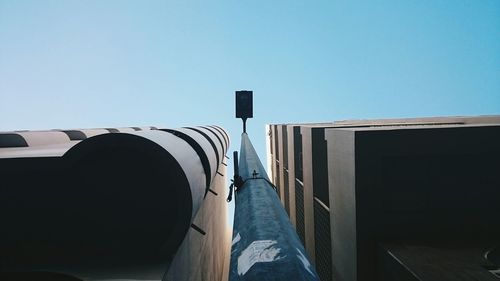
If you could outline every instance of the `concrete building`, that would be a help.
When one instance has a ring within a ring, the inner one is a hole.
[[[2,224],[0,234],[0,280],[227,280],[229,267],[231,231],[227,222],[226,183],[226,153],[230,144],[228,134],[221,128],[214,125],[171,129],[148,127],[35,131],[0,132],[0,220]]]
[[[485,280],[494,280],[496,267],[500,268],[498,260],[491,258],[499,251],[491,248],[500,242],[500,174],[500,116],[481,116],[477,117],[451,117],[341,121],[317,124],[284,124],[268,125],[268,167],[273,183],[278,187],[280,199],[322,280],[456,280],[466,274],[480,276]],[[470,271],[465,273],[459,262],[454,263],[456,271],[445,267],[444,257],[449,255],[449,249],[453,249],[457,261],[470,260]],[[434,258],[438,265],[430,271],[415,256],[426,255]],[[481,266],[480,259],[486,252],[490,253],[489,267]],[[433,274],[444,274],[452,279],[432,279]]]

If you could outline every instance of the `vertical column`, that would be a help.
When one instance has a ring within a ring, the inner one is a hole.
[[[265,125],[266,146],[266,164],[267,173],[272,176],[274,172],[272,167],[273,165],[273,147],[272,134],[271,125],[267,124],[269,125]]]
[[[330,224],[332,227],[332,237],[331,244],[333,256],[332,257],[332,266],[334,279],[339,281],[348,280],[357,280],[357,263],[356,222],[355,183],[355,165],[354,132],[346,130],[340,130],[330,129],[326,131],[325,136],[329,153],[328,158],[329,196],[329,201],[331,208]]]
[[[282,148],[283,154],[282,152],[283,158],[282,156],[283,161],[282,170],[283,179],[282,183],[283,183],[284,202],[284,206],[285,210],[290,217],[290,199],[289,180],[289,176],[288,153],[288,144],[287,125],[281,125],[281,129],[282,133],[281,135],[282,139]]]
[[[284,161],[283,136],[282,125],[277,125],[276,128],[277,133],[278,151],[278,167],[277,171],[278,181],[279,197],[284,207],[285,205],[285,200],[284,179]]]
[[[313,204],[314,200],[313,191],[313,176],[312,153],[311,131],[311,127],[301,127],[303,156],[303,184],[304,206],[304,213],[305,235],[305,246],[306,250],[311,258],[313,263],[315,263],[315,247],[314,224],[314,213]]]
[[[296,182],[294,154],[295,149],[294,148],[294,125],[287,125],[287,139],[288,145],[287,143],[288,177],[289,199],[290,209],[289,214],[292,224],[296,229],[296,215],[295,182]]]
[[[328,189],[328,175],[327,148],[324,134],[325,128],[321,127],[311,128],[312,158],[313,180],[313,190],[314,200],[313,204],[314,218],[315,263],[318,274],[322,280],[332,280],[332,270],[331,263],[332,257],[331,253],[330,213]]]
[[[305,244],[305,231],[304,198],[303,175],[303,167],[302,138],[300,126],[293,126],[293,144],[294,155],[293,159],[294,165],[294,169],[295,205],[296,231],[304,246]]]
[[[278,189],[278,196],[281,197],[280,192],[280,187],[281,185],[279,179],[280,181],[279,173],[280,175],[280,163],[279,165],[280,157],[279,139],[278,132],[278,125],[273,125],[274,148],[274,155],[275,159],[274,163],[275,167],[274,166],[273,182]]]

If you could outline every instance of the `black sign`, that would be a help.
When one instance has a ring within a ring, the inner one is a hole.
[[[236,91],[236,118],[253,118],[253,92],[251,91]]]

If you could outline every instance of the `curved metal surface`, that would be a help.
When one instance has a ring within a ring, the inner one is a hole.
[[[43,131],[44,137],[34,136],[48,144],[29,147],[9,147],[0,149],[0,219],[2,223],[0,234],[0,273],[6,270],[13,271],[49,270],[86,278],[100,274],[102,268],[92,273],[81,267],[98,268],[104,264],[111,264],[121,270],[130,266],[138,267],[154,265],[154,269],[147,270],[149,279],[160,280],[167,270],[170,259],[174,256],[203,203],[207,188],[216,175],[218,164],[218,153],[225,154],[225,147],[219,146],[220,151],[215,151],[207,138],[195,130],[178,129],[191,137],[190,143],[174,134],[158,130],[120,128],[128,133],[115,133],[110,129],[79,130],[83,134],[92,136],[80,141],[71,141],[67,133],[60,131]],[[208,128],[194,127],[210,136],[214,143],[218,142],[216,133],[209,134]],[[35,132],[20,132],[31,137]],[[193,140],[200,146],[193,149]],[[207,157],[203,162],[200,155]],[[207,176],[207,162],[210,169]],[[51,139],[45,136],[58,136]]]
[[[1,133],[0,136],[0,148],[25,147],[29,146],[28,145],[28,144],[24,138],[20,135],[17,133],[13,132],[11,133]]]
[[[89,138],[98,135],[102,134],[106,134],[110,132],[109,131],[105,129],[81,129],[83,130],[79,130],[84,133],[87,138]]]
[[[230,144],[230,142],[229,138],[227,134],[224,130],[217,126],[211,125],[207,126],[217,130],[222,136],[225,143],[226,150],[227,150]]]
[[[211,173],[210,175],[212,180],[214,178],[217,171],[218,164],[217,160],[218,158],[217,153],[218,153],[214,147],[208,139],[198,131],[192,130],[193,129],[181,128],[176,128],[175,130],[183,133],[189,136],[195,140],[203,149],[209,160]]]
[[[196,127],[196,129],[203,132],[208,136],[209,136],[215,145],[217,149],[218,155],[218,164],[219,164],[223,161],[225,153],[225,149],[222,140],[221,140],[219,135],[217,135],[214,129],[210,129],[205,127]]]
[[[70,139],[70,140],[74,141],[78,141],[86,139],[88,137],[80,130],[64,130],[61,132],[64,132]]]
[[[70,141],[70,139],[65,133],[56,131],[29,131],[25,132],[18,132],[17,134],[21,135],[25,139],[29,147],[38,146],[48,145],[55,144],[66,143]]]
[[[217,166],[221,163],[221,161],[219,149],[220,149],[216,144],[216,143],[211,136],[210,138],[208,131],[197,127],[183,127],[186,129],[194,131],[200,134],[209,142],[212,147],[215,154]]]
[[[229,146],[230,144],[230,138],[226,131],[222,128],[221,127],[216,125],[211,125],[214,127],[218,128],[223,132],[226,137],[228,141]]]
[[[207,129],[211,131],[216,137],[217,139],[220,143],[223,148],[224,151],[227,151],[228,145],[228,144],[225,138],[223,133],[221,132],[216,128],[212,126],[202,126],[202,127]]]

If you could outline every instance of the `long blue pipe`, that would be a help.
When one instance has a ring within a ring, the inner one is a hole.
[[[320,280],[305,251],[281,204],[274,187],[271,183],[259,158],[247,134],[242,132],[239,165],[238,171],[244,183],[236,190],[235,201],[235,213],[233,233],[233,240],[229,280],[233,281],[246,280],[274,280],[278,281],[311,280]]]

